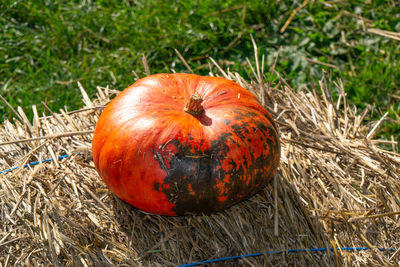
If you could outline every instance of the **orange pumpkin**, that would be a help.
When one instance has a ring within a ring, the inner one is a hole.
[[[146,212],[167,215],[175,215],[211,213],[228,207],[255,194],[269,183],[276,171],[280,156],[280,145],[277,130],[269,113],[261,105],[253,94],[232,81],[217,77],[207,77],[189,74],[158,74],[141,79],[123,91],[107,105],[98,120],[93,138],[92,146],[94,162],[98,172],[110,190],[121,199]]]

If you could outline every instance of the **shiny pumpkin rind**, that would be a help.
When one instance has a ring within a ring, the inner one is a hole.
[[[117,197],[146,212],[171,216],[178,215],[208,213],[219,211],[253,195],[266,186],[275,174],[280,159],[280,144],[277,130],[271,116],[261,105],[253,94],[232,81],[217,77],[208,77],[190,74],[157,74],[141,79],[123,91],[107,105],[98,120],[92,142],[93,157],[96,169],[108,187]],[[204,111],[199,115],[194,115],[184,111],[185,106],[193,94],[201,95]]]

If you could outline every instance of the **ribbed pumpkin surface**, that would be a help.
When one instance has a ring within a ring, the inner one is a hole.
[[[276,128],[270,115],[259,103],[254,95],[234,82],[223,78],[202,76],[187,74],[158,74],[141,79],[125,90],[109,103],[99,118],[94,134],[92,146],[95,165],[98,172],[110,190],[121,199],[146,212],[167,215],[179,215],[197,213],[211,213],[225,208],[253,195],[268,184],[276,171],[280,156],[280,145]],[[194,96],[201,96],[200,101],[193,106],[187,105]],[[202,109],[198,116],[187,108]]]

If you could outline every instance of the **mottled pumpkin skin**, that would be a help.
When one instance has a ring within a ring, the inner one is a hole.
[[[146,212],[165,215],[176,215],[210,213],[226,208],[253,195],[268,184],[276,171],[280,156],[280,145],[277,130],[270,115],[259,103],[254,95],[234,82],[218,77],[208,77],[186,74],[158,74],[141,79],[125,90],[109,103],[100,116],[95,129],[92,145],[94,162],[98,172],[110,190],[121,199]],[[198,116],[190,115],[184,111],[185,104],[195,92],[203,98],[204,112]]]

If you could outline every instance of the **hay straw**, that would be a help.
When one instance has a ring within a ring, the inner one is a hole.
[[[373,28],[368,28],[366,32],[378,35],[389,38],[399,41],[400,41],[400,33],[396,32],[389,31],[378,29]]]
[[[90,100],[83,87],[79,85],[86,107],[72,112],[63,111],[39,118],[36,110],[32,125],[18,108],[19,120],[5,121],[0,128],[0,162],[1,170],[52,157],[52,162],[0,174],[0,264],[7,265],[106,266],[166,266],[216,258],[268,251],[304,248],[328,248],[327,252],[304,252],[288,254],[267,254],[263,256],[236,260],[228,264],[237,265],[290,265],[355,266],[392,265],[399,261],[399,253],[381,252],[375,248],[399,248],[400,174],[400,154],[386,151],[377,146],[378,140],[373,140],[373,134],[383,119],[372,129],[361,121],[366,114],[360,114],[348,103],[342,83],[329,84],[324,77],[319,84],[322,95],[316,89],[296,91],[291,88],[282,77],[277,85],[264,84],[263,66],[256,65],[254,69],[254,80],[248,82],[237,74],[217,68],[222,75],[237,82],[257,95],[271,113],[280,129],[282,152],[280,167],[273,183],[254,197],[218,214],[201,216],[167,217],[145,214],[119,200],[110,193],[94,170],[91,153],[91,136],[102,107],[109,102],[115,91],[99,87],[97,97]],[[339,249],[348,246],[368,246],[374,250],[354,252]],[[329,87],[336,87],[340,95],[338,102],[333,103]],[[70,154],[69,158],[57,160],[63,154]]]

